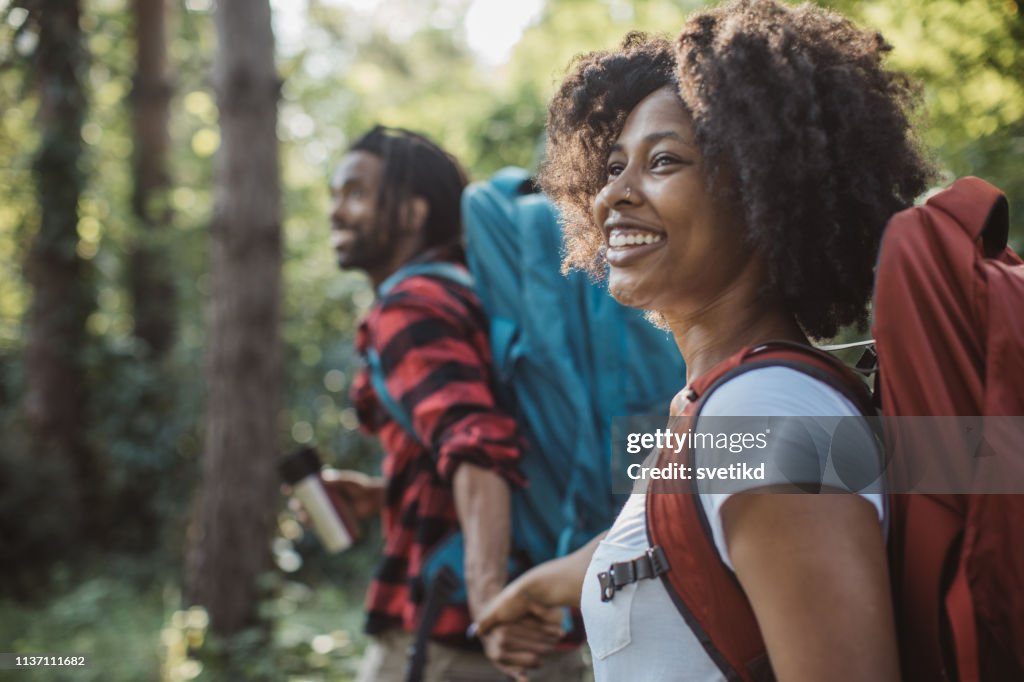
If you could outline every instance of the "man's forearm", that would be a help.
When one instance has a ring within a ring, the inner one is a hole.
[[[470,610],[474,616],[506,583],[511,526],[510,517],[510,492],[508,482],[492,471],[468,463],[458,466],[453,478],[455,504],[465,543],[465,571]]]

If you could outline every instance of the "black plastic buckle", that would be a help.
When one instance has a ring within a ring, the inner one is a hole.
[[[647,550],[647,556],[650,560],[653,576],[658,577],[670,570],[670,566],[663,548],[659,545],[655,545]]]
[[[612,566],[608,571],[599,573],[598,576],[601,592],[601,601],[606,602],[611,601],[614,597],[616,590],[614,583]]]
[[[646,550],[645,554],[631,560],[612,564],[607,571],[598,574],[602,602],[611,601],[618,590],[628,585],[643,579],[652,579],[660,576],[671,569],[663,548],[655,546]]]

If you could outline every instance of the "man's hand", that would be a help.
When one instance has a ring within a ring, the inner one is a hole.
[[[499,625],[490,629],[487,634],[481,636],[485,655],[502,671],[518,680],[525,680],[524,669],[539,668],[542,656],[552,651],[564,634],[559,624],[552,623],[531,617],[517,622]],[[555,610],[560,623],[561,617],[560,609]]]
[[[321,473],[321,480],[328,495],[337,508],[340,500],[359,518],[370,517],[380,512],[385,503],[385,485],[382,478],[375,478],[354,470],[325,469]],[[298,499],[291,498],[289,506],[301,523],[308,525],[311,521]],[[282,486],[281,493],[291,497],[292,491],[289,486]]]
[[[563,612],[561,608],[549,606],[532,594],[531,586],[533,570],[528,572],[508,585],[477,614],[475,624],[477,636],[484,638],[501,626],[515,623],[528,622],[557,640],[565,634],[561,629]]]
[[[484,653],[498,668],[518,681],[525,680],[524,670],[539,667],[542,656],[553,650],[564,634],[562,627],[562,608],[548,608],[532,603],[510,585],[490,600],[477,614],[477,632],[484,646]]]
[[[369,476],[361,472],[350,470],[326,469],[320,473],[325,488],[332,497],[336,495],[344,499],[359,518],[366,518],[378,514],[384,506],[385,498],[385,487],[383,479]]]
[[[476,634],[483,639],[489,657],[496,662],[502,660],[502,652],[492,656],[487,640],[502,628],[523,625],[555,642],[561,637],[562,607],[567,606],[578,607],[583,580],[593,554],[604,533],[594,538],[585,546],[566,556],[546,562],[532,568],[508,585],[495,597],[488,600],[484,607],[474,612]],[[525,665],[518,668],[517,680],[522,680],[521,670]],[[518,628],[510,631],[510,635],[519,632]],[[499,665],[504,671],[509,672],[509,668]],[[527,653],[536,656],[530,649],[526,648]]]

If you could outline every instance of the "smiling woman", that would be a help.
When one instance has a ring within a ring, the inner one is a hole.
[[[673,487],[660,479],[630,498],[608,533],[571,556],[537,567],[509,586],[479,621],[481,631],[548,605],[581,605],[598,681],[635,678],[646,680],[896,680],[899,674],[883,532],[887,514],[880,494],[823,479],[837,423],[853,423],[864,433],[871,406],[862,383],[838,362],[812,348],[808,337],[830,337],[839,326],[864,321],[880,235],[890,214],[909,205],[924,188],[931,171],[916,143],[908,114],[917,92],[905,77],[882,65],[888,47],[878,34],[860,29],[839,15],[809,4],[793,7],[771,0],[737,0],[690,17],[675,44],[631,33],[619,50],[580,56],[550,105],[548,158],[539,180],[564,213],[567,266],[607,275],[609,292],[622,303],[650,311],[672,334],[687,363],[687,384],[673,403],[672,415],[684,416],[697,437],[710,433],[717,418],[772,417],[785,427],[809,418],[813,428],[789,429],[796,437],[767,439],[765,448],[742,453],[742,464],[767,473],[721,486]],[[692,445],[677,454],[664,450],[654,454],[658,470],[726,471],[710,448]],[[873,438],[853,442],[854,455],[872,463],[880,455]],[[792,495],[763,494],[802,491],[841,493]]]
[[[626,305],[657,311],[664,316],[681,306],[691,306],[710,291],[722,289],[735,277],[739,267],[749,259],[750,249],[744,247],[744,233],[732,202],[723,201],[721,196],[706,191],[704,158],[696,144],[691,120],[674,89],[665,86],[651,93],[632,110],[624,123],[623,132],[611,148],[606,166],[608,182],[593,201],[593,223],[601,228],[607,242],[604,258],[610,267],[608,288],[611,294]]]

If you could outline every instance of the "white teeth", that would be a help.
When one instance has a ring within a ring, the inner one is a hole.
[[[652,244],[661,241],[664,235],[646,232],[644,233],[630,233],[624,234],[616,230],[609,237],[609,247],[617,247]]]

